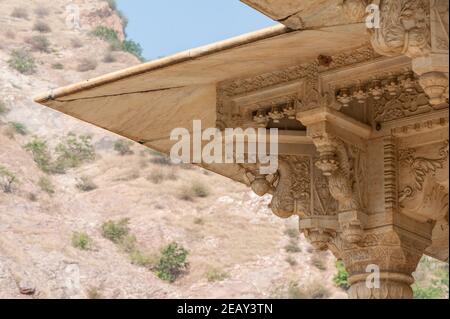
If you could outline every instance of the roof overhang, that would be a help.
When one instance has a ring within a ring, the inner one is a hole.
[[[217,84],[226,80],[252,76],[282,68],[314,61],[319,54],[332,55],[364,45],[367,41],[366,30],[363,23],[294,31],[279,25],[210,45],[187,51],[168,57],[146,63],[65,87],[55,89],[35,98],[36,102],[47,106],[53,109],[130,139],[167,154],[175,142],[170,140],[170,134],[174,128],[184,128],[191,129],[193,120],[201,120],[203,128],[216,126],[216,109],[217,103],[216,92]],[[238,165],[214,164],[202,166],[218,173],[242,182]]]

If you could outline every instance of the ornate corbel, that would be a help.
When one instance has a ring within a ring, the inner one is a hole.
[[[332,109],[323,108],[299,113],[297,118],[308,128],[308,134],[313,140],[319,155],[315,163],[316,166],[326,178],[329,191],[331,195],[338,203],[337,211],[340,235],[346,242],[357,243],[362,239],[366,217],[364,212],[366,195],[364,173],[364,140],[370,136],[370,128]]]
[[[273,197],[270,206],[274,214],[282,218],[288,218],[295,214],[300,215],[309,215],[311,208],[311,158],[308,156],[281,156],[279,160],[278,179],[276,186],[273,193]]]
[[[285,155],[279,157],[279,166],[276,174],[272,175],[262,175],[258,173],[259,170],[256,165],[252,168],[247,167],[243,169],[245,181],[258,196],[263,196],[266,194],[272,194],[272,200],[269,206],[275,215],[282,218],[288,218],[294,215],[309,215],[311,208],[311,160],[309,156],[303,156]]]
[[[327,245],[337,233],[339,225],[336,213],[338,209],[337,203],[331,195],[329,191],[328,184],[324,179],[320,170],[315,167],[312,155],[281,155],[279,158],[279,167],[277,173],[272,176],[258,175],[257,170],[257,166],[244,168],[244,179],[247,183],[257,195],[262,196],[269,193],[273,195],[269,206],[275,215],[281,218],[288,218],[295,215],[299,217],[300,221],[299,226],[300,230],[317,250],[322,250],[327,249]]]

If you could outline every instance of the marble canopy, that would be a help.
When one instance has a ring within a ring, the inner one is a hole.
[[[300,229],[318,250],[329,249],[344,262],[350,273],[350,296],[356,298],[410,298],[413,273],[421,256],[426,254],[448,262],[448,2],[439,0],[241,0],[281,24],[277,26],[178,54],[49,92],[35,98],[37,102],[165,153],[169,153],[173,142],[169,138],[171,130],[178,127],[191,128],[193,119],[202,120],[203,126],[223,129],[227,127],[278,127],[280,131],[280,167],[275,176],[259,176],[256,165],[228,164],[202,164],[203,167],[250,186],[259,196],[270,192],[273,196],[271,207],[274,213],[283,218],[298,216]],[[368,29],[365,23],[366,7],[372,3],[380,7],[381,25],[380,29]],[[376,265],[380,271],[381,287],[369,287],[366,282],[368,265]]]

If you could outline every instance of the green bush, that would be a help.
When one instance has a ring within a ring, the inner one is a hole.
[[[41,177],[38,184],[42,191],[46,192],[47,194],[51,195],[55,194],[55,188],[51,181],[48,177],[44,176],[42,177]]]
[[[28,132],[25,125],[21,123],[17,122],[10,122],[9,124],[14,131],[14,132],[23,136],[27,135],[28,133]]]
[[[188,264],[186,260],[189,252],[177,243],[172,243],[164,247],[161,251],[161,256],[157,264],[154,268],[157,276],[164,281],[173,282],[186,271]]]
[[[0,186],[4,193],[12,193],[14,185],[18,182],[16,175],[3,166],[1,164],[0,167]]]
[[[102,233],[103,237],[108,239],[117,244],[120,244],[123,239],[129,234],[130,230],[128,224],[129,224],[129,220],[127,217],[116,222],[114,221],[109,221],[105,222],[102,226]]]
[[[140,44],[132,40],[126,40],[122,42],[119,38],[118,34],[114,29],[104,26],[97,26],[90,34],[94,36],[105,41],[110,44],[112,50],[120,50],[134,55],[140,59],[141,61],[145,59],[142,56],[143,50]]]
[[[336,266],[337,272],[333,278],[333,282],[339,287],[345,290],[349,289],[350,286],[348,282],[348,277],[349,275],[345,268],[345,266],[343,262],[339,260],[339,261],[336,262]]]
[[[444,293],[442,289],[438,287],[432,287],[434,286],[428,287],[420,287],[419,285],[415,284],[411,287],[413,288],[414,299],[440,299],[442,298]]]
[[[415,282],[412,287],[415,299],[448,299],[449,291],[449,267],[447,263],[442,262],[430,257],[423,256],[414,274]]]
[[[8,62],[9,67],[16,70],[21,73],[27,75],[35,73],[36,69],[36,66],[35,61],[31,54],[27,51],[23,49],[19,49],[21,50],[14,50],[11,52],[11,56]]]
[[[135,154],[134,153],[131,149],[131,146],[134,144],[130,141],[124,140],[117,140],[114,144],[114,150],[122,156]]]
[[[122,50],[124,51],[132,54],[138,58],[142,61],[144,60],[143,55],[142,57],[143,51],[143,50],[140,44],[132,40],[125,40],[122,44]]]
[[[67,169],[79,167],[82,164],[86,162],[93,161],[95,158],[95,151],[94,147],[91,142],[91,137],[86,135],[77,136],[77,135],[70,133],[55,147],[55,153],[57,157],[54,164],[56,172],[64,173]]]
[[[31,153],[35,162],[41,170],[47,173],[53,173],[52,166],[52,161],[50,152],[48,148],[47,142],[36,137],[32,141],[25,145],[25,149]]]
[[[52,155],[45,140],[35,137],[32,141],[25,145],[25,149],[30,152],[31,152],[34,160],[42,171],[53,174],[61,174],[65,173],[67,169],[77,167],[84,163],[95,159],[95,150],[91,143],[91,138],[88,136],[77,136],[73,134],[69,134],[55,147],[55,153],[57,157],[55,161],[53,161]]]
[[[88,250],[91,248],[92,244],[92,240],[86,233],[82,232],[74,232],[72,236],[72,243],[73,247],[83,250]]]
[[[76,185],[76,188],[81,191],[84,192],[89,192],[98,188],[98,186],[94,183],[90,177],[82,176],[84,177],[81,177]]]
[[[443,287],[443,289],[447,296],[448,296],[449,292],[449,266],[448,264],[444,264],[443,267],[439,267],[435,272],[436,278],[437,276],[436,284],[437,284]]]
[[[98,26],[90,33],[94,36],[109,43],[113,49],[118,50],[122,49],[122,44],[118,36],[116,31],[114,29],[104,26]]]

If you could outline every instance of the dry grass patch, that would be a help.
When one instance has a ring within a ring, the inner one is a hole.
[[[210,282],[220,282],[225,280],[229,278],[229,274],[225,271],[217,268],[210,268],[206,273],[205,275],[209,283]]]
[[[326,299],[330,298],[331,294],[327,288],[321,284],[317,282],[313,282],[308,285],[303,286],[299,286],[298,282],[291,281],[286,286],[278,287],[273,294],[275,298],[280,299]]]
[[[72,48],[79,48],[83,47],[83,43],[80,39],[76,38],[72,38],[74,39],[71,39],[71,44]]]
[[[46,7],[38,7],[36,8],[35,8],[34,12],[37,16],[41,18],[46,17],[50,14],[50,9]]]
[[[84,176],[80,178],[77,183],[76,186],[77,189],[83,192],[89,192],[94,190],[98,188],[98,186],[93,182],[92,178],[85,176]]]
[[[188,201],[192,201],[196,198],[205,198],[209,196],[210,194],[209,188],[205,185],[198,181],[196,181],[189,185],[184,185],[180,190],[178,197],[183,200]]]
[[[39,180],[38,185],[42,191],[43,191],[49,195],[51,196],[55,194],[55,187],[48,176],[42,176]]]
[[[0,166],[0,189],[2,189],[4,193],[12,193],[14,188],[18,183],[18,179],[15,174],[5,167],[1,165]]]
[[[96,63],[98,62],[93,59],[87,58],[83,58],[85,59],[80,60],[78,65],[77,67],[77,71],[80,72],[84,72],[91,71],[96,69],[98,64]]]
[[[114,55],[110,52],[106,54],[105,54],[102,60],[105,63],[113,63],[117,61],[117,60]]]
[[[27,75],[34,74],[36,71],[36,66],[35,61],[33,57],[27,50],[23,49],[19,49],[17,50],[13,50],[11,53],[10,59],[8,60],[8,64],[10,68],[14,69],[20,73]]]
[[[322,259],[320,255],[314,254],[311,259],[311,264],[318,269],[322,271],[328,270],[326,264],[323,259]]]
[[[117,140],[114,144],[114,149],[118,154],[122,156],[129,155],[133,155],[134,153],[131,148],[133,144],[133,142],[126,140]]]
[[[290,242],[285,247],[285,251],[289,253],[299,253],[301,252],[301,248],[298,246],[298,242],[294,240],[290,240]]]
[[[74,232],[72,236],[72,246],[81,250],[87,250],[91,249],[92,245],[92,240],[87,233],[81,232]]]
[[[12,17],[22,19],[28,19],[28,12],[26,8],[21,7],[17,7],[15,8],[14,8],[11,14]]]
[[[0,116],[4,115],[9,112],[9,110],[6,105],[3,101],[0,101]]]
[[[62,70],[64,69],[64,65],[60,63],[56,63],[52,64],[52,69],[57,70]]]
[[[155,170],[150,173],[150,175],[146,179],[154,184],[160,184],[164,181],[165,177],[165,176],[162,172],[158,170]]]
[[[284,260],[291,266],[296,266],[298,264],[296,260],[293,257],[289,256]]]
[[[88,300],[89,299],[93,299],[91,300],[99,299],[103,299],[103,297],[99,288],[95,287],[89,287],[86,292]]]
[[[36,21],[33,26],[33,30],[42,33],[49,33],[51,32],[51,28],[50,27],[46,22],[42,21]]]
[[[15,39],[15,35],[16,36],[14,32],[11,30],[7,30],[5,33],[5,37],[8,39]]]
[[[50,52],[50,43],[47,37],[46,37],[42,35],[37,35],[26,39],[26,43],[28,43],[33,51],[48,53]]]
[[[285,235],[292,239],[298,239],[300,234],[298,230],[299,229],[293,228],[287,228],[284,233],[285,233]]]

